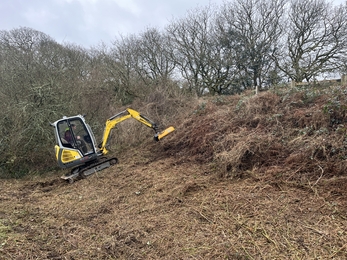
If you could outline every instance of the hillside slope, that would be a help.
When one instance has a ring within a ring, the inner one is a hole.
[[[283,93],[265,92],[255,96],[248,95],[228,97],[215,97],[197,101],[195,108],[176,118],[176,131],[160,143],[145,143],[138,147],[127,150],[119,156],[119,164],[70,185],[58,179],[61,172],[19,180],[2,180],[0,184],[0,259],[347,259],[347,220],[346,129],[346,117],[345,112],[347,105],[344,88],[327,89],[300,90]]]

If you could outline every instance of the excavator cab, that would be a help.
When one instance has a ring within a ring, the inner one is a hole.
[[[55,128],[55,139],[56,137],[55,153],[57,161],[60,167],[64,168],[68,168],[76,166],[85,163],[94,159],[98,156],[98,150],[94,136],[89,126],[85,121],[83,116],[79,115],[72,117],[64,117],[57,121],[52,124]]]

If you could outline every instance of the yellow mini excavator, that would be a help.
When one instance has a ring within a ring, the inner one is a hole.
[[[97,145],[94,135],[90,127],[85,121],[84,116],[80,115],[69,117],[64,116],[62,119],[58,120],[50,124],[54,127],[56,140],[55,151],[55,155],[59,166],[64,169],[67,168],[72,168],[71,172],[61,177],[63,179],[71,183],[78,179],[83,178],[96,172],[105,169],[118,162],[118,159],[114,157],[110,158],[104,157],[108,153],[107,146],[111,131],[117,124],[129,118],[133,118],[151,128],[155,131],[154,140],[158,141],[175,130],[172,126],[160,132],[159,132],[156,124],[135,110],[129,108],[113,116],[106,121],[103,137],[101,144]]]

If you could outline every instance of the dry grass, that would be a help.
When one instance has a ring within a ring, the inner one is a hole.
[[[347,188],[346,163],[344,146],[346,131],[343,126],[345,117],[343,108],[329,105],[333,97],[325,93],[307,101],[307,94],[297,93],[286,95],[267,92],[255,97],[247,96],[215,98],[199,100],[179,112],[175,126],[177,131],[160,143],[142,143],[136,148],[130,148],[120,155],[119,164],[70,185],[59,180],[59,173],[19,180],[3,180],[0,184],[0,259],[337,259],[347,259]],[[161,113],[159,107],[152,104],[147,106],[147,114]],[[332,111],[325,114],[324,108],[327,104]],[[334,123],[333,118],[341,120],[339,124]],[[134,131],[131,123],[127,129]]]
[[[254,172],[249,173],[248,179],[233,181],[218,178],[209,167],[190,163],[177,164],[173,158],[169,158],[152,162],[145,162],[142,157],[130,164],[123,163],[71,185],[63,183],[55,176],[29,181],[6,181],[1,184],[1,204],[2,234],[0,251],[4,259],[219,259],[343,259],[347,257],[346,244],[346,204],[347,178],[326,179],[308,186],[299,187],[284,181],[271,182],[265,181]]]

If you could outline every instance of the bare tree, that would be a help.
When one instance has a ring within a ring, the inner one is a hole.
[[[168,42],[168,37],[160,32],[154,28],[150,28],[143,32],[140,36],[138,58],[139,56],[141,67],[140,65],[142,75],[151,80],[150,84],[164,83],[171,79],[173,72],[175,68],[175,62],[171,58],[171,54]]]
[[[65,115],[76,113],[82,106],[84,97],[88,92],[84,84],[90,79],[89,57],[85,50],[76,46],[61,46],[44,33],[28,28],[23,27],[9,31],[0,31],[0,104],[2,104],[0,112],[0,135],[2,136],[0,150],[0,170],[5,167],[16,172],[22,172],[28,170],[30,166],[39,166],[52,161],[52,132],[48,126],[48,122]]]
[[[346,53],[347,39],[347,30],[346,7],[342,5],[335,7],[325,0],[310,0],[306,1],[296,0],[292,0],[289,7],[289,14],[283,26],[286,33],[285,41],[282,47],[277,54],[275,59],[278,67],[292,80],[297,82],[308,81],[315,77],[323,74],[323,73],[337,70],[340,65],[341,58]]]
[[[215,42],[211,42],[211,31],[213,24],[213,15],[214,13],[210,5],[207,8],[191,10],[186,17],[172,22],[167,28],[167,31],[174,51],[173,58],[176,62],[182,77],[188,82],[189,86],[188,90],[200,96],[214,84],[208,74],[210,72],[213,65],[212,59],[214,58],[212,54],[212,47]]]
[[[223,42],[223,38],[219,26],[220,25],[217,18],[219,13],[213,11],[213,16],[210,22],[211,23],[209,31],[208,44],[207,54],[208,58],[206,61],[207,65],[202,67],[201,72],[202,78],[205,85],[210,95],[219,94],[230,94],[239,92],[234,88],[233,81],[234,83],[234,75],[233,71],[234,67],[234,63],[232,59],[230,59],[229,51],[225,49],[223,44],[220,43]]]
[[[137,88],[137,87],[142,80],[138,78],[138,52],[139,38],[135,35],[129,35],[126,37],[122,37],[114,41],[110,49],[104,52],[104,59],[107,65],[108,76],[106,79],[107,83],[114,88],[118,100],[123,104],[128,104],[132,102],[134,98],[143,95],[141,87]]]
[[[35,156],[31,157],[29,151],[35,147],[34,142],[42,142],[47,132],[40,123],[44,120],[43,115],[47,113],[47,109],[44,105],[48,99],[51,99],[48,88],[50,88],[49,83],[44,80],[46,74],[41,70],[40,57],[38,53],[42,46],[49,44],[54,44],[54,41],[48,36],[40,32],[27,28],[20,28],[9,31],[0,31],[0,50],[2,58],[0,62],[0,91],[2,100],[0,102],[7,105],[0,110],[0,131],[2,138],[0,165],[10,168],[20,163],[25,166],[25,161],[34,160]]]
[[[229,60],[234,60],[235,71],[237,75],[238,82],[243,84],[243,88],[255,87],[257,91],[263,84],[268,72],[274,68],[273,63],[271,58],[276,49],[277,42],[281,34],[280,26],[280,22],[285,2],[284,0],[238,0],[225,4],[219,23],[223,39],[221,43],[230,55]]]
[[[138,36],[134,35],[130,35],[122,37],[114,42],[110,50],[104,54],[105,60],[108,65],[107,69],[109,73],[108,79],[108,83],[113,86],[122,104],[131,103],[135,98],[139,97],[143,98],[147,96],[157,88],[166,88],[174,84],[166,84],[172,80],[175,67],[175,62],[172,58],[171,51],[167,36],[161,33],[156,29],[152,28],[146,30]]]

